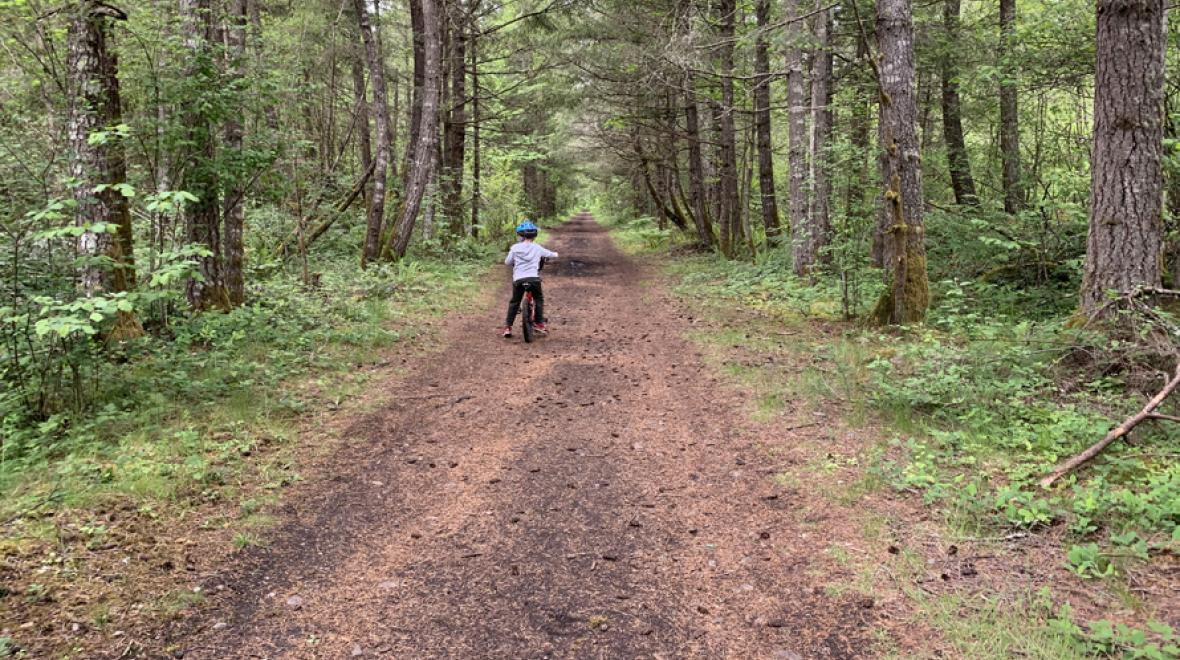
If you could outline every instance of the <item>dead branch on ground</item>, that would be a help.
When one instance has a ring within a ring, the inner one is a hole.
[[[1139,424],[1145,420],[1180,422],[1180,417],[1156,412],[1157,408],[1180,386],[1180,353],[1175,344],[1175,337],[1180,336],[1180,330],[1153,306],[1142,299],[1148,297],[1180,297],[1180,291],[1153,287],[1141,287],[1124,294],[1104,305],[1088,319],[1087,324],[1109,319],[1112,313],[1131,312],[1139,314],[1151,327],[1150,331],[1140,336],[1140,340],[1148,344],[1153,352],[1170,357],[1176,362],[1175,372],[1160,391],[1149,400],[1140,411],[1128,417],[1114,428],[1101,440],[1077,455],[1065,461],[1038,483],[1043,488],[1049,487],[1058,479],[1071,472],[1092,459],[1114,442],[1126,436]]]

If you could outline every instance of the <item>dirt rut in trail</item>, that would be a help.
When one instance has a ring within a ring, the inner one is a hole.
[[[349,445],[335,457],[336,473],[324,475],[287,508],[287,521],[267,544],[207,586],[212,595],[208,613],[173,643],[188,658],[411,658],[872,657],[873,608],[851,597],[828,597],[813,558],[824,546],[813,520],[802,521],[802,495],[774,487],[770,429],[750,422],[738,394],[718,382],[682,335],[686,321],[658,290],[646,290],[642,268],[614,248],[606,232],[587,216],[578,216],[541,241],[562,255],[544,275],[552,335],[530,345],[496,336],[504,302],[460,318],[452,326],[447,350],[414,363],[408,377],[390,383],[402,393],[395,404],[358,421],[348,432]]]

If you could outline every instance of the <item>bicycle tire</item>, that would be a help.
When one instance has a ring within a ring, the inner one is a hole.
[[[533,302],[527,297],[521,302],[522,332],[523,338],[526,343],[531,343],[533,340]]]

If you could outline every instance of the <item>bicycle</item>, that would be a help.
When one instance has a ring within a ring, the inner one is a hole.
[[[525,289],[520,308],[520,313],[522,325],[522,335],[525,342],[530,343],[533,341],[535,328],[535,308],[531,283],[526,282],[521,286]]]
[[[531,282],[526,282],[521,285],[524,289],[524,294],[520,306],[520,314],[522,325],[522,334],[523,338],[526,343],[531,343],[534,338],[536,318],[535,317],[535,307]],[[539,266],[538,271],[542,271],[546,263],[547,259],[541,259]]]

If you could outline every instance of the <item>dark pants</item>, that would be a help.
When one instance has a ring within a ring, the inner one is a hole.
[[[509,303],[506,321],[506,325],[511,327],[516,319],[525,291],[525,284],[528,284],[533,296],[535,309],[535,318],[537,322],[544,323],[543,305],[544,301],[541,282],[541,278],[523,278],[514,282],[512,297]]]

